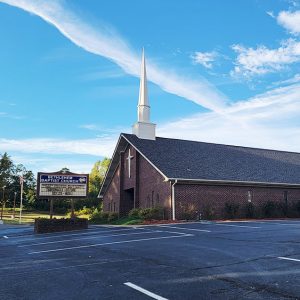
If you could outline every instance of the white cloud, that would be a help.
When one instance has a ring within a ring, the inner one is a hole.
[[[238,54],[237,58],[235,62],[235,67],[231,74],[234,76],[239,75],[245,76],[247,77],[255,75],[261,75],[278,71],[283,69],[289,65],[293,63],[300,62],[300,43],[294,39],[289,39],[282,42],[280,48],[270,49],[265,46],[260,46],[256,48],[247,48],[241,45],[233,45],[232,47],[234,51]]]
[[[27,139],[8,139],[0,138],[0,153],[13,151],[27,153],[37,153],[60,154],[82,154],[98,156],[110,156],[117,140],[117,136],[104,137],[106,138],[74,140],[52,139],[37,138]]]
[[[93,54],[104,56],[117,64],[127,73],[135,76],[139,76],[140,62],[140,58],[121,37],[116,34],[116,32],[103,26],[96,29],[84,22],[74,13],[62,6],[62,2],[58,0],[49,1],[43,0],[0,0],[2,2],[22,9],[38,16],[57,28],[62,34],[78,46]],[[207,108],[213,110],[217,110],[226,106],[226,97],[213,86],[203,78],[196,80],[192,80],[167,70],[159,68],[153,64],[148,63],[148,74],[149,80],[158,85],[164,90],[168,92],[190,100]]]
[[[300,33],[300,12],[299,10],[294,12],[286,11],[282,11],[278,14],[277,18],[277,22],[291,33],[296,35]]]
[[[159,127],[159,135],[169,137],[218,143],[274,149],[300,152],[300,109],[300,83],[283,88],[275,89],[263,94],[247,100],[239,102],[224,110],[222,114],[213,112],[202,114],[197,114]]]
[[[210,69],[213,67],[213,63],[216,59],[218,57],[218,53],[214,51],[210,52],[196,52],[192,55],[192,59],[194,63],[199,64],[205,67],[206,68]]]

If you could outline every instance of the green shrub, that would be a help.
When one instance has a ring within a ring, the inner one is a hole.
[[[272,201],[266,201],[262,206],[262,216],[265,217],[285,217],[287,214],[287,205],[284,203],[280,203]]]
[[[202,218],[206,220],[211,220],[215,218],[215,212],[214,208],[211,204],[207,204],[203,209],[203,213]]]
[[[273,217],[277,214],[275,212],[276,210],[276,204],[272,201],[268,201],[262,205],[262,213],[263,217]]]
[[[245,215],[247,218],[251,218],[255,217],[255,208],[253,203],[252,202],[248,202],[245,206],[244,211],[245,209]]]
[[[130,211],[128,215],[130,217],[135,218],[139,218],[139,214],[141,209],[139,208],[135,208],[131,210]]]
[[[225,205],[225,211],[226,217],[230,218],[233,219],[231,218],[236,218],[238,216],[239,210],[239,204],[234,202],[226,202]]]
[[[180,209],[182,212],[180,218],[184,220],[195,220],[199,218],[199,212],[194,204],[185,204],[179,203]]]
[[[107,217],[107,220],[109,223],[114,221],[118,219],[119,217],[118,213],[116,213],[110,212]]]
[[[138,215],[139,218],[146,220],[151,220],[153,219],[158,220],[162,220],[164,217],[164,212],[163,208],[159,207],[156,207],[152,208],[148,208],[140,209]]]
[[[92,223],[103,224],[108,223],[109,213],[103,212],[98,212],[98,210],[95,210],[92,215],[91,214],[90,220]]]
[[[288,207],[288,215],[289,217],[293,217],[295,218],[300,217],[300,200],[295,202],[294,202],[289,206]]]

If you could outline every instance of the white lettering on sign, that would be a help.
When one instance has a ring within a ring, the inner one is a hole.
[[[67,184],[48,184],[40,183],[40,196],[68,196],[73,197],[71,196],[81,197],[85,197],[86,195],[87,190],[86,189],[86,185],[81,185],[75,184],[77,185]]]

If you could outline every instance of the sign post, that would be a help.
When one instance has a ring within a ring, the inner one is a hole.
[[[53,198],[51,198],[50,203],[50,219],[54,218],[53,217]]]

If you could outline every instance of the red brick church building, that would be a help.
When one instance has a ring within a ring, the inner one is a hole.
[[[104,179],[99,195],[103,200],[103,209],[107,212],[116,212],[123,216],[134,208],[164,207],[166,218],[175,219],[183,219],[188,213],[205,218],[224,218],[224,208],[227,203],[236,204],[236,207],[246,207],[250,203],[257,207],[268,201],[285,205],[300,201],[300,153],[287,152],[234,146],[174,139],[155,137],[155,124],[150,122],[150,108],[147,95],[147,85],[145,59],[143,54],[138,111],[138,121],[133,127],[133,134],[121,134],[112,157],[111,163]]]

